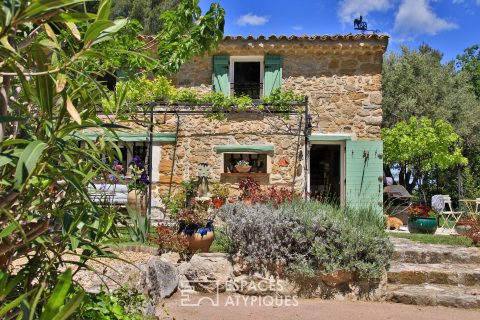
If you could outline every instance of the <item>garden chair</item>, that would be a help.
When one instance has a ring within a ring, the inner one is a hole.
[[[480,216],[480,198],[476,198],[475,201],[475,214],[477,218]]]
[[[461,217],[463,212],[461,211],[453,211],[451,197],[448,195],[442,195],[444,202],[444,209],[439,213],[439,217],[443,217],[444,219],[441,228],[445,230],[445,229],[453,229],[458,222]],[[454,224],[449,228],[448,224],[450,220],[454,220]]]

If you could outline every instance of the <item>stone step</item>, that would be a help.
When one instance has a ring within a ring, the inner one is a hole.
[[[421,264],[394,262],[387,274],[388,283],[395,284],[408,284],[412,285],[427,284],[455,285],[470,286],[480,286],[480,264]]]
[[[394,245],[394,249],[393,260],[398,262],[424,264],[444,263],[467,264],[480,264],[480,248],[472,247],[466,247],[446,245],[425,244],[405,239],[395,238],[391,237],[390,240]]]
[[[418,285],[393,285],[388,285],[386,299],[388,301],[407,304],[430,306],[441,306],[461,308],[480,308],[480,286],[469,287],[446,285],[434,285],[430,284]]]

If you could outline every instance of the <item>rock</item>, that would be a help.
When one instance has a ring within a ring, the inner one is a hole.
[[[338,270],[336,271],[335,271],[330,274],[326,274],[322,273],[320,274],[320,278],[327,286],[334,287],[347,283],[353,280],[355,276],[355,272],[352,271]]]
[[[160,256],[161,259],[174,265],[178,265],[181,259],[180,255],[176,252],[167,252],[169,253],[165,253]]]
[[[182,264],[179,268],[181,272],[195,289],[197,291],[211,293],[224,292],[226,289],[227,282],[233,278],[233,267],[229,254],[219,253],[202,253],[194,255],[187,265]]]
[[[143,267],[142,278],[137,289],[143,292],[149,296],[155,301],[171,296],[176,291],[179,280],[179,275],[177,270],[173,264],[157,256],[155,256],[150,258],[145,266]]]

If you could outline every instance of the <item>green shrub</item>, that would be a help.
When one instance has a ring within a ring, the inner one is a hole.
[[[90,319],[95,320],[131,320],[154,319],[154,317],[145,316],[141,312],[145,305],[146,301],[145,297],[141,294],[135,291],[131,291],[121,288],[109,293],[105,291],[101,291],[98,293],[90,293],[86,295],[82,303],[73,318],[86,320]]]
[[[261,270],[265,268],[277,268],[281,265],[290,275],[312,277],[321,272],[330,273],[336,270],[347,270],[358,271],[360,276],[368,278],[378,278],[389,265],[389,261],[393,248],[384,230],[383,217],[377,213],[373,209],[357,210],[342,208],[327,204],[315,202],[309,202],[305,203],[299,201],[289,204],[284,204],[278,208],[268,205],[256,205],[249,207],[242,204],[226,205],[220,209],[219,215],[226,223],[226,234],[231,241],[233,249],[255,268]]]

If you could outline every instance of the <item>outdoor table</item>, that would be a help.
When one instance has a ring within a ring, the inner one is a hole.
[[[474,217],[476,214],[476,206],[477,200],[473,199],[461,199],[460,201],[460,205],[464,210],[468,216],[469,217]]]

